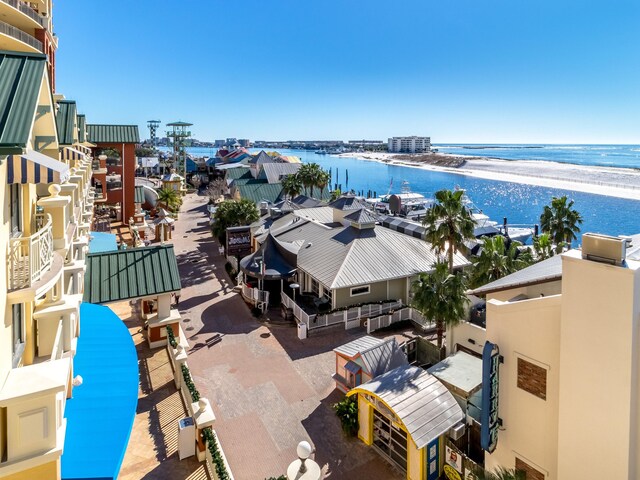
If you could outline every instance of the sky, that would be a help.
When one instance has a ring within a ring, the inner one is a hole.
[[[57,91],[76,101],[89,122],[139,124],[142,138],[148,138],[147,119],[159,119],[163,123],[179,120],[193,122],[192,132],[200,141],[231,137],[258,140],[386,139],[391,136],[417,135],[430,136],[433,143],[640,143],[640,3],[636,0],[314,0],[135,0],[65,0],[54,3],[54,29],[60,40],[57,54]]]

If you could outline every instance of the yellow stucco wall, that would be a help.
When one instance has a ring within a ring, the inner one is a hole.
[[[358,416],[359,424],[358,437],[367,445],[372,445],[372,433],[373,415],[372,408],[368,402],[360,395],[358,395]]]
[[[60,469],[60,464],[59,459],[45,464],[10,475],[2,477],[2,480],[58,480],[61,478]]]
[[[407,480],[422,480],[426,478],[424,474],[424,449],[418,449],[410,435],[407,435]]]

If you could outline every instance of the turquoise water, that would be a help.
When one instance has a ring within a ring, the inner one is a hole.
[[[433,145],[442,153],[447,153],[505,159],[510,160],[544,160],[565,163],[598,166],[632,168],[640,168],[640,145],[501,145],[493,144],[489,145],[469,144],[443,145]]]
[[[89,253],[99,253],[103,252],[114,251],[118,249],[116,237],[117,235],[103,232],[90,232]]]
[[[538,223],[543,207],[548,204],[553,196],[567,195],[575,201],[575,207],[583,216],[582,232],[594,232],[615,235],[640,233],[640,201],[610,197],[573,191],[474,178],[461,175],[429,171],[416,168],[389,165],[363,160],[326,155],[318,155],[311,151],[281,149],[280,153],[288,155],[297,155],[305,162],[315,162],[332,171],[332,184],[342,184],[342,190],[352,189],[366,192],[373,189],[378,195],[386,194],[393,178],[392,194],[399,192],[402,181],[408,181],[412,191],[431,197],[435,191],[446,188],[451,189],[457,185],[465,189],[474,203],[493,219],[500,222],[506,216],[510,224],[522,224],[531,225]],[[198,155],[209,155],[212,149],[193,149],[192,153]],[[545,160],[554,160],[551,158],[539,158]],[[348,183],[345,177],[348,170]]]

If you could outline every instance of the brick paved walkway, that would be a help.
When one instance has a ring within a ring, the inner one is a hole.
[[[284,474],[289,463],[296,458],[296,444],[302,440],[309,440],[316,449],[315,460],[335,479],[397,479],[405,477],[392,468],[372,450],[358,441],[345,439],[331,405],[341,398],[331,378],[335,368],[333,348],[356,337],[346,331],[335,331],[300,341],[293,326],[266,326],[255,319],[239,295],[233,293],[224,268],[224,260],[218,253],[218,245],[210,233],[205,196],[187,195],[173,237],[182,279],[183,290],[179,307],[183,318],[183,328],[190,339],[189,364],[197,387],[211,402],[217,417],[215,427],[236,480],[261,480],[267,477]]]

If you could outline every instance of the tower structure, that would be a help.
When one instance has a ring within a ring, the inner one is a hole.
[[[172,130],[167,132],[167,137],[171,140],[173,147],[172,167],[183,176],[186,177],[186,148],[188,141],[192,134],[188,128],[194,124],[186,122],[178,121],[176,122],[168,123],[167,126],[172,128]]]
[[[157,142],[157,137],[156,133],[158,128],[159,127],[161,122],[158,120],[149,120],[147,123],[150,133],[150,141],[152,146],[155,147]]]

